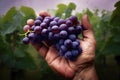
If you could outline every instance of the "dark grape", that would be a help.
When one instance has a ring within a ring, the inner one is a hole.
[[[47,29],[43,29],[41,32],[42,37],[43,36],[47,36],[48,32],[48,30]]]
[[[29,39],[33,39],[35,37],[35,33],[29,33],[28,36]]]
[[[40,26],[36,26],[34,29],[34,31],[36,34],[40,34],[42,29]]]
[[[69,39],[71,39],[73,41],[77,40],[76,39],[76,35],[75,34],[71,34],[70,36],[69,34]]]
[[[38,20],[43,21],[43,18],[40,16],[39,16],[35,19]]]
[[[66,24],[61,24],[59,27],[60,30],[67,30],[67,28],[68,28]]]
[[[61,49],[64,54],[67,50],[66,46],[62,45],[61,45],[60,49]]]
[[[75,42],[72,42],[72,45],[73,49],[77,49],[79,47],[79,43],[77,41],[73,41]]]
[[[54,27],[53,25],[51,29],[53,33],[59,33],[59,27],[57,25],[54,25]]]
[[[49,40],[54,40],[54,34],[51,32],[49,32],[48,37]]]
[[[23,38],[22,42],[25,44],[28,44],[29,43],[29,39],[30,38],[27,37]]]
[[[63,19],[59,19],[58,21],[58,25],[65,24],[66,21]]]
[[[70,59],[72,58],[72,55],[71,51],[67,51],[64,55],[65,58]]]
[[[67,21],[66,19],[66,25],[69,27],[73,26],[73,25],[72,21],[68,19]]]
[[[61,31],[60,32],[60,37],[62,38],[66,38],[68,34],[67,31],[63,30]]]
[[[35,20],[34,24],[35,22],[35,26],[40,26],[41,22],[40,20]]]
[[[72,41],[70,39],[66,39],[64,42],[64,45],[69,48],[72,48]]]
[[[43,21],[40,25],[42,29],[47,28],[47,24],[44,22]]]
[[[60,18],[59,17],[55,17],[54,20],[54,21],[58,22],[58,21]]]
[[[57,22],[55,21],[51,21],[50,23],[50,27],[51,26],[57,25]]]
[[[75,28],[74,27],[70,27],[69,26],[68,31],[70,34],[74,34],[75,32]]]
[[[55,40],[59,40],[60,36],[60,34],[58,33],[56,34],[54,34],[54,38]]]
[[[82,32],[82,28],[79,24],[76,28],[76,33],[79,34]]]

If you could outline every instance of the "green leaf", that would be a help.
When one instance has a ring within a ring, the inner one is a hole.
[[[118,1],[115,5],[116,9],[113,11],[110,21],[111,24],[115,26],[120,26],[120,21],[119,23],[120,19],[120,1]]]
[[[3,18],[3,20],[2,25],[3,23],[1,31],[2,35],[4,35],[12,33],[18,28],[20,27],[18,26],[20,26],[22,21],[23,15],[13,7],[14,8],[11,8]]]
[[[71,3],[68,4],[68,8],[71,8],[69,9],[75,10],[76,9],[76,5],[75,4],[71,2]]]

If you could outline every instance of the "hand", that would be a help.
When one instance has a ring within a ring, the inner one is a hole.
[[[76,77],[76,75],[80,74],[80,75],[89,73],[90,72],[85,71],[88,70],[89,70],[93,69],[94,63],[95,54],[96,42],[94,36],[94,35],[91,24],[89,22],[87,14],[86,16],[85,14],[82,18],[81,22],[83,26],[83,30],[82,35],[83,35],[83,39],[80,39],[80,47],[81,47],[83,51],[82,50],[82,54],[80,54],[76,60],[77,61],[72,61],[65,59],[65,58],[58,55],[58,51],[56,49],[54,45],[49,46],[49,47],[43,44],[32,44],[40,54],[47,62],[48,64],[53,70],[67,78],[72,78]],[[96,78],[93,80],[97,80]],[[41,15],[43,14],[41,13],[40,13]],[[77,79],[78,78],[74,79],[77,80]],[[47,17],[47,14],[46,15]],[[92,72],[91,73],[92,75]]]

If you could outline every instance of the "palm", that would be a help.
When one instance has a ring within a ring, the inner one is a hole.
[[[79,56],[78,57],[76,61],[71,61],[64,58],[58,55],[58,51],[56,49],[53,45],[48,47],[47,47],[44,45],[41,46],[37,45],[33,45],[45,59],[50,67],[57,72],[66,77],[72,77],[78,69],[78,67],[80,71],[81,70],[85,67],[89,65],[91,62],[92,64],[94,59],[95,45],[95,41],[93,33],[91,27],[91,25],[90,25],[88,20],[86,16],[84,16],[82,20],[82,23],[84,27],[82,27],[86,30],[83,30],[83,38],[84,39],[80,40],[80,46],[82,49],[83,50],[81,55]]]

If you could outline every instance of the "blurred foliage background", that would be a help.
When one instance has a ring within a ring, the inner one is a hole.
[[[62,77],[52,71],[44,60],[38,53],[31,45],[24,45],[21,41],[23,37],[18,36],[19,33],[23,33],[22,27],[26,24],[26,20],[30,18],[35,19],[36,15],[34,9],[25,6],[21,6],[18,10],[16,7],[11,7],[5,15],[0,15],[0,80],[64,80]],[[120,1],[119,1],[114,5],[115,9],[112,11],[103,10],[101,13],[98,8],[92,11],[88,8],[84,10],[81,12],[75,12],[76,6],[76,4],[72,3],[67,4],[69,5],[63,4],[58,4],[57,9],[48,9],[48,12],[53,16],[58,16],[62,18],[66,18],[70,16],[74,13],[78,18],[80,20],[83,14],[88,14],[91,24],[92,24],[96,39],[97,43],[95,63],[95,65],[100,80],[120,80]]]

